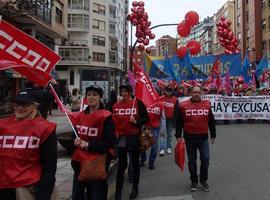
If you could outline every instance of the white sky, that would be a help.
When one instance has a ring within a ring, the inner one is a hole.
[[[153,26],[160,24],[169,23],[178,23],[183,20],[185,15],[188,11],[193,10],[197,12],[200,16],[200,21],[204,19],[205,17],[214,15],[223,5],[227,0],[142,0],[145,4],[145,9],[149,16],[149,20],[151,21]],[[173,37],[177,36],[176,26],[172,27],[163,27],[154,29],[153,31],[156,35],[155,40],[159,38],[164,35],[169,35]],[[130,0],[130,9],[132,6],[132,0]],[[136,39],[134,35],[133,40],[133,44]],[[151,42],[151,46],[155,44],[154,42]],[[133,34],[135,31],[135,26],[133,29]]]

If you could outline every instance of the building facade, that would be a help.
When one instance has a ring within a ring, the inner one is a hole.
[[[176,53],[177,49],[177,39],[172,37],[168,35],[164,35],[166,36],[163,36],[156,41],[156,56],[164,56],[166,51],[168,54],[168,56],[172,56]]]
[[[62,46],[59,47],[59,52],[63,59],[56,68],[60,79],[67,85],[69,89],[78,88],[84,93],[85,88],[90,85],[96,84],[103,88],[105,93],[105,98],[108,98],[108,94],[112,86],[113,87],[118,88],[122,72],[126,70],[127,64],[127,59],[128,51],[127,46],[128,38],[128,26],[126,20],[128,9],[128,1],[124,0],[68,0],[68,39],[62,42]]]
[[[263,51],[262,53],[267,55],[268,58],[270,58],[270,1],[263,0],[261,3],[262,3],[262,51]]]
[[[36,1],[38,0],[29,1],[29,4],[20,4],[17,0],[15,4],[10,4],[11,0],[0,0],[0,13],[3,19],[14,25],[14,26],[35,38],[53,50],[58,54],[58,46],[60,45],[60,41],[67,37],[66,30],[67,17],[66,8],[67,4],[66,0],[53,0],[53,4],[51,0],[42,1],[42,3],[37,4]],[[18,73],[12,70],[8,70],[4,71],[0,71],[0,116],[2,116],[11,112],[12,112],[11,100],[14,98],[18,91],[24,87],[24,83],[25,79]]]
[[[235,0],[235,15],[236,21],[235,19],[236,34],[240,42],[240,48],[242,52],[242,57],[244,57],[246,50],[250,49],[250,61],[259,61],[262,56],[263,43],[262,36],[262,32],[266,32],[267,23],[266,25],[267,19],[262,16],[266,16],[266,14],[262,14],[262,10],[264,12],[267,10],[262,8],[263,5],[266,6],[266,1],[246,0]]]

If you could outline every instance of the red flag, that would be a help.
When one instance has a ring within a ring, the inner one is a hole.
[[[215,83],[218,89],[221,85],[220,72],[220,71],[219,67],[221,63],[219,57],[218,55],[217,58],[214,64],[213,65],[212,69],[211,70],[212,84],[214,80],[214,77],[216,77],[216,81]]]
[[[53,51],[35,39],[3,20],[1,20],[0,25],[0,56],[1,60],[0,65],[0,70],[8,69],[13,68],[27,78],[42,86],[46,85],[51,78],[49,75],[54,67],[61,58]]]
[[[136,82],[135,89],[135,94],[136,98],[140,99],[146,106],[150,106],[154,104],[159,100],[159,96],[148,77],[145,73],[143,69],[138,67],[139,66],[134,66],[134,73]]]
[[[226,92],[227,94],[231,94],[232,90],[231,87],[231,83],[229,69],[228,69],[226,73],[226,78],[225,76],[226,83],[225,84]]]

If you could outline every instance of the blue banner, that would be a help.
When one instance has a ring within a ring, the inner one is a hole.
[[[150,58],[152,59],[151,66],[145,66],[149,69],[148,72],[150,77],[161,79],[167,79],[171,77],[171,69],[168,67],[172,67],[178,82],[182,80],[190,80],[190,66],[192,69],[193,77],[196,79],[200,79],[204,80],[208,78],[209,75],[217,56],[213,55],[209,56],[191,57],[189,62],[187,55],[185,58],[181,59],[175,55],[170,58],[170,66],[167,66],[165,61],[160,59],[155,59],[155,57]],[[228,69],[231,76],[237,76],[241,75],[241,55],[237,54],[227,55],[220,55],[221,66],[220,64],[221,77],[225,75]]]

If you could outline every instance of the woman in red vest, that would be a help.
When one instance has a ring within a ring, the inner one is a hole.
[[[77,116],[74,120],[74,124],[79,137],[74,140],[74,144],[76,148],[73,154],[72,159],[72,165],[74,172],[74,176],[72,198],[74,200],[80,200],[84,199],[85,189],[87,192],[87,198],[93,200],[106,200],[108,187],[106,179],[102,180],[85,182],[78,181],[78,177],[80,172],[80,162],[91,160],[93,157],[98,156],[102,154],[107,154],[106,170],[108,170],[109,162],[109,150],[114,147],[116,138],[114,131],[114,124],[111,112],[103,109],[103,105],[101,101],[103,94],[103,90],[96,86],[91,86],[86,89],[86,96],[88,107]]]
[[[15,200],[16,198],[15,192],[24,190],[28,193],[30,189],[36,200],[50,200],[54,188],[57,159],[57,143],[55,130],[56,128],[56,124],[48,121],[38,115],[38,105],[37,101],[38,97],[34,90],[28,89],[20,92],[16,97],[13,104],[14,108],[15,116],[10,117],[0,120],[0,169],[1,173],[0,180],[0,200]]]
[[[132,89],[130,85],[121,85],[119,89],[120,89],[120,94],[123,99],[115,104],[113,108],[114,119],[116,128],[116,133],[118,137],[118,168],[116,182],[116,200],[121,200],[121,193],[123,185],[124,178],[124,174],[127,167],[127,155],[129,151],[130,158],[133,171],[133,188],[131,193],[129,199],[135,199],[138,194],[138,187],[140,174],[139,157],[140,153],[139,144],[139,134],[142,126],[148,122],[149,120],[148,114],[146,108],[142,102],[138,100],[131,97]]]

